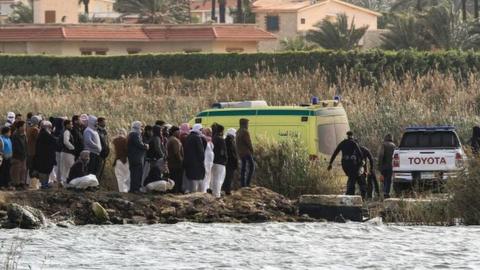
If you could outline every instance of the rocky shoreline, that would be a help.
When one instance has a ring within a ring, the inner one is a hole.
[[[28,191],[8,191],[0,192],[0,222],[2,228],[17,228],[34,229],[50,224],[67,227],[73,225],[102,224],[146,224],[188,222],[210,223],[214,222],[233,223],[282,222],[294,222],[317,221],[307,216],[299,216],[297,202],[289,199],[268,189],[260,187],[238,189],[230,196],[217,199],[209,194],[190,194],[184,195],[162,194],[129,194],[114,192],[97,191],[93,192],[87,191],[83,192],[66,190]]]

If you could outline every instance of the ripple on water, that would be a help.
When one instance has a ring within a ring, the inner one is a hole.
[[[12,243],[22,243],[21,256],[18,269],[210,269],[263,269],[267,270],[282,269],[397,269],[430,268],[440,269],[449,268],[480,269],[480,240],[480,227],[416,227],[350,223],[344,224],[322,223],[284,223],[246,224],[205,224],[181,223],[176,225],[126,226],[85,226],[66,229],[54,227],[36,231],[12,230],[3,230],[0,234],[1,257],[5,259]]]

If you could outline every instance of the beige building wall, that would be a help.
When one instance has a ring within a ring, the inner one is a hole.
[[[78,56],[82,55],[82,51],[93,51],[94,56],[96,51],[105,52],[106,55],[125,55],[130,52],[145,53],[192,52],[206,52],[223,53],[228,52],[251,53],[257,52],[257,42],[253,41],[249,42],[200,41],[192,42],[80,42],[60,41],[52,42],[10,42],[0,43],[0,53],[15,54],[40,54],[55,55]]]
[[[298,31],[307,31],[312,29],[316,23],[317,23],[328,17],[335,18],[339,14],[345,13],[349,19],[350,24],[353,19],[356,27],[369,26],[369,30],[377,30],[377,16],[370,13],[365,12],[355,8],[344,5],[334,2],[329,2],[329,3],[308,8],[303,9],[299,11],[298,18]],[[305,22],[303,25],[301,22],[303,18]]]
[[[266,22],[266,16],[279,16],[279,31],[275,32],[270,32],[278,39],[270,41],[263,41],[259,42],[258,49],[259,51],[266,52],[281,50],[280,41],[286,38],[292,38],[298,36],[297,19],[298,17],[296,12],[266,13],[262,12],[258,12],[256,15],[256,22],[259,28],[267,31]]]
[[[110,0],[90,0],[89,7],[89,12],[94,13],[104,13],[113,12],[113,6],[115,2],[116,1]],[[84,13],[84,5],[80,3],[78,12],[80,13]]]
[[[41,24],[46,23],[46,13],[50,12],[55,11],[55,23],[63,23],[74,24],[78,23],[78,0],[34,0],[33,3],[34,23]]]
[[[0,42],[0,53],[19,54],[23,54],[27,53],[27,46],[26,42],[3,42],[5,43]]]

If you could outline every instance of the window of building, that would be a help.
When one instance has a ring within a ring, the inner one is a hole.
[[[137,54],[141,52],[141,49],[137,48],[127,48],[127,53],[130,54]]]
[[[301,19],[300,23],[303,24],[307,23],[306,22],[306,19],[305,18],[301,18]]]
[[[226,48],[226,51],[230,53],[240,53],[244,51],[244,48]]]
[[[266,16],[266,30],[272,32],[279,31],[279,16]]]
[[[54,10],[49,10],[45,11],[45,23],[56,23],[56,11]]]
[[[80,51],[81,51],[81,55],[86,55],[84,56],[93,55],[107,55],[107,53],[108,49],[104,48],[81,48]]]
[[[193,48],[191,49],[184,49],[184,52],[187,53],[197,53],[202,51],[201,49]]]

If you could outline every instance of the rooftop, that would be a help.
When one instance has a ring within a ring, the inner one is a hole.
[[[256,0],[252,5],[252,11],[265,11],[288,12],[293,12],[313,7],[318,6],[324,5],[330,3],[335,3],[359,10],[360,11],[372,14],[377,16],[381,16],[381,14],[372,10],[365,8],[352,4],[339,0]]]
[[[16,25],[0,25],[0,41],[6,41],[10,42],[19,41],[141,41],[184,41],[207,40],[238,41],[257,41],[275,39],[273,35],[253,25],[241,24],[231,24],[227,25],[223,24],[177,25],[151,25],[129,24],[53,24],[49,25],[41,24],[20,24]]]

